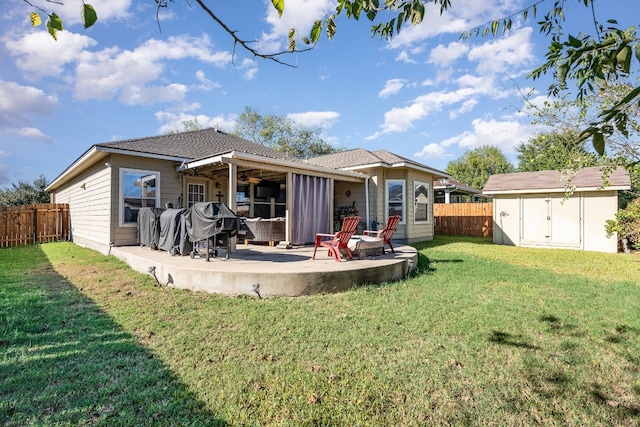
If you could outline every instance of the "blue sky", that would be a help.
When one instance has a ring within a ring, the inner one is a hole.
[[[544,101],[549,80],[532,81],[525,76],[543,61],[549,39],[540,36],[533,19],[526,23],[515,17],[513,29],[504,36],[459,40],[460,34],[486,22],[512,14],[533,1],[503,0],[455,0],[452,9],[441,16],[434,8],[422,25],[407,28],[389,43],[370,36],[369,22],[339,19],[337,36],[330,42],[323,37],[313,51],[281,58],[296,68],[256,59],[234,45],[231,39],[193,1],[177,0],[159,13],[161,31],[155,18],[155,2],[126,0],[92,1],[99,19],[95,26],[85,31],[80,24],[80,0],[65,0],[62,6],[35,0],[30,1],[60,15],[67,26],[56,43],[43,27],[31,28],[29,20],[30,6],[22,0],[6,0],[0,34],[0,185],[32,180],[41,173],[51,181],[93,144],[183,130],[183,121],[196,118],[200,124],[232,131],[238,115],[248,106],[264,114],[286,115],[302,125],[321,128],[325,140],[340,148],[384,149],[442,170],[449,161],[457,159],[468,149],[483,145],[497,145],[511,160],[515,160],[514,148],[536,133],[520,93],[533,89],[533,102]],[[263,52],[285,50],[288,30],[292,27],[307,33],[314,20],[332,11],[336,4],[330,0],[286,0],[283,18],[278,18],[269,1],[249,0],[228,2],[208,1],[210,6],[242,39],[257,39]],[[627,26],[638,23],[638,6],[630,0],[599,0],[594,7],[601,21],[614,17]],[[581,0],[569,0],[567,17],[588,31],[594,26]],[[539,13],[552,5],[551,0],[538,7]]]

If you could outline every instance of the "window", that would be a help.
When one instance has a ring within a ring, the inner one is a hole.
[[[158,207],[160,198],[159,183],[160,185],[160,173],[156,171],[151,171],[127,169],[120,169],[120,226],[135,226],[137,223],[138,210],[143,207]]]
[[[405,180],[387,180],[386,202],[387,208],[387,217],[395,215],[400,215],[402,218],[401,223],[404,223],[405,217]]]
[[[414,181],[414,222],[429,222],[429,184],[422,182],[418,181]]]
[[[204,202],[206,197],[205,192],[205,185],[198,183],[188,183],[188,207],[192,207],[196,203]]]

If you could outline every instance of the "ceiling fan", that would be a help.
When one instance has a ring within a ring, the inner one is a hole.
[[[259,184],[262,180],[261,178],[257,177],[247,177],[246,173],[247,172],[243,171],[240,177],[240,181],[243,182],[248,182],[254,184]]]

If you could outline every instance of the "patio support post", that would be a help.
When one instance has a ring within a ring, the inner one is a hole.
[[[229,164],[228,169],[229,173],[228,186],[228,195],[227,199],[228,203],[228,207],[234,212],[236,212],[237,206],[237,166],[233,164]],[[231,252],[234,253],[236,252],[237,237],[233,237],[235,238],[230,239],[230,244]]]
[[[291,215],[292,211],[293,189],[293,172],[287,172],[286,177],[286,195],[285,218],[285,241],[291,242],[292,232],[292,220]]]

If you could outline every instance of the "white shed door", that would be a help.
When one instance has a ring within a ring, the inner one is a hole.
[[[524,243],[547,243],[550,237],[549,212],[548,200],[546,195],[538,195],[534,196],[523,196],[521,210],[521,241]]]
[[[581,209],[580,197],[564,198],[564,194],[542,194],[522,197],[521,214],[521,242],[527,244],[545,244],[553,246],[578,247],[581,243]]]
[[[566,200],[563,195],[550,195],[550,215],[551,219],[550,223],[551,227],[550,240],[551,244],[563,246],[579,246],[581,242],[581,220],[580,197],[573,197]]]

